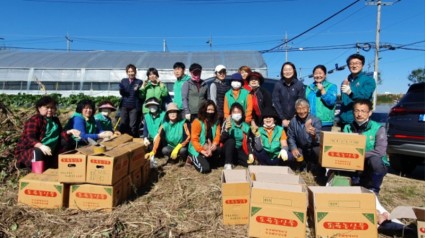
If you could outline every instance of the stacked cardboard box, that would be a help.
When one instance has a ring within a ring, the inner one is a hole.
[[[305,237],[306,231],[307,195],[305,187],[305,183],[299,175],[295,175],[289,167],[251,166],[248,168],[251,186],[249,229],[248,233],[250,237]]]
[[[145,150],[144,146],[140,143],[131,142],[132,138],[127,135],[123,135],[103,143],[107,150],[100,153],[96,153],[98,147],[92,146],[83,147],[76,150],[66,152],[59,155],[58,162],[58,170],[49,169],[42,174],[29,174],[20,180],[20,190],[18,198],[19,203],[41,208],[58,208],[68,206],[71,208],[85,210],[110,210],[121,202],[127,199],[131,192],[140,188],[148,181],[150,167],[144,158]]]
[[[377,230],[375,194],[370,191],[361,187],[325,187],[309,186],[309,216],[312,224],[314,224],[315,232],[316,237],[348,237],[358,238],[367,237],[378,237]]]

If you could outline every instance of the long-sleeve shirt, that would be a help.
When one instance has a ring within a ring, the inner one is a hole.
[[[190,139],[192,144],[194,148],[197,152],[201,152],[203,149],[203,147],[200,142],[200,138],[202,127],[201,122],[198,120],[194,120],[191,125],[191,137]],[[212,143],[218,146],[220,143],[220,136],[221,126],[219,125],[217,125],[215,133],[215,137],[213,139]],[[205,132],[205,136],[207,133],[208,132]]]
[[[246,100],[246,108],[244,108],[245,114],[245,122],[250,123],[252,119],[253,104],[252,99],[252,95],[250,94],[248,94]],[[224,98],[224,118],[226,118],[231,114],[230,110],[231,106],[229,102],[229,100],[226,95]],[[230,89],[234,98],[238,98],[241,91],[240,90],[236,90]]]
[[[294,117],[295,113],[295,101],[301,98],[305,98],[305,88],[304,84],[297,79],[293,79],[288,85],[283,78],[280,81],[276,82],[273,90],[272,97],[273,105],[277,112],[280,119],[282,120],[287,119],[285,120],[290,120]]]
[[[321,121],[316,117],[310,114],[305,120],[302,120],[297,116],[292,119],[291,120],[288,127],[288,134],[287,132],[289,150],[291,150],[299,148],[303,149],[304,148],[310,148],[314,146],[318,146],[320,143]],[[308,133],[305,128],[305,122],[310,119],[312,120],[312,126],[317,130],[314,137]]]

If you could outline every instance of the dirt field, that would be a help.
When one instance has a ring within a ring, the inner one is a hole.
[[[212,173],[205,175],[200,174],[191,167],[178,167],[174,165],[168,164],[152,171],[150,184],[137,194],[133,194],[130,200],[119,206],[110,213],[100,212],[89,212],[65,209],[51,210],[39,210],[17,205],[17,181],[11,181],[1,186],[0,191],[0,237],[156,237],[247,237],[247,226],[223,226],[222,221],[221,192],[220,177],[221,169],[215,169]],[[385,179],[380,197],[383,204],[389,210],[399,205],[407,205],[424,206],[425,188],[425,182],[404,178],[389,174]],[[303,172],[302,176],[310,186],[314,184],[310,173]],[[309,228],[307,237],[311,237]]]

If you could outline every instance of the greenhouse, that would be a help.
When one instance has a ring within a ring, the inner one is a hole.
[[[200,63],[203,67],[202,79],[214,77],[214,69],[216,65],[221,64],[225,65],[229,74],[236,72],[240,66],[246,65],[267,77],[267,66],[260,52],[254,51],[222,51],[200,52],[117,52],[109,51],[64,52],[29,52],[4,50],[0,52],[0,93],[12,94],[24,93],[31,94],[59,93],[64,96],[81,93],[93,96],[99,96],[118,95],[118,85],[121,79],[126,77],[125,66],[131,63],[138,68],[137,77],[145,80],[147,68],[154,67],[159,71],[160,80],[167,83],[168,88],[172,90],[172,84],[175,80],[173,73],[173,63],[180,61],[186,65],[186,74],[191,63]]]

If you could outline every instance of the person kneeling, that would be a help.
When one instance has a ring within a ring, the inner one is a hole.
[[[190,140],[190,133],[186,121],[182,119],[180,111],[175,103],[168,103],[165,118],[163,123],[159,129],[158,135],[155,139],[151,155],[155,155],[157,150],[162,147],[161,151],[164,156],[168,156],[171,160],[176,162],[179,161],[179,165],[183,166],[186,161],[188,154],[187,147],[186,147]]]
[[[216,104],[212,100],[208,100],[202,104],[198,112],[198,118],[194,119],[191,125],[191,141],[188,148],[190,154],[190,158],[196,170],[202,173],[210,173],[212,165],[217,166],[220,164],[220,149],[219,145],[220,141],[220,125],[218,122],[218,113]]]
[[[225,162],[224,169],[232,169],[234,164],[238,164],[247,167],[248,165],[248,159],[251,164],[254,160],[254,157],[252,153],[252,141],[253,135],[248,124],[244,120],[245,117],[243,108],[241,104],[234,102],[230,109],[230,116],[226,118],[225,122],[223,124],[223,128],[221,136],[221,141],[223,144],[223,153]]]
[[[252,128],[253,132],[255,136],[254,143],[254,148],[253,153],[255,157],[258,161],[260,165],[279,165],[283,164],[282,161],[295,160],[290,152],[288,155],[288,150],[287,137],[285,132],[283,128],[275,123],[280,121],[273,107],[266,107],[263,112],[262,119],[262,127],[256,128]]]

